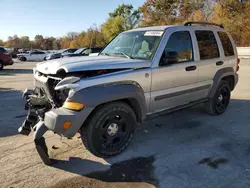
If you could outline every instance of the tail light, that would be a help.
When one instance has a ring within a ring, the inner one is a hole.
[[[237,58],[237,63],[236,72],[238,72],[240,68],[239,66],[240,62],[240,58]]]

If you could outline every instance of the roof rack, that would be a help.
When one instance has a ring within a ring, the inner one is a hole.
[[[191,26],[193,24],[207,25],[212,25],[217,26],[221,28],[225,28],[224,27],[222,24],[218,24],[207,22],[187,22],[183,25],[186,26]]]

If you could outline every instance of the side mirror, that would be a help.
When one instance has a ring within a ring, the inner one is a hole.
[[[161,63],[162,67],[164,65],[172,64],[178,62],[178,56],[179,58],[178,52],[174,51],[164,51],[163,55],[161,59]]]

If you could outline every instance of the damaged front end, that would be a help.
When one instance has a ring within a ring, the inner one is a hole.
[[[51,107],[47,100],[45,96],[40,96],[40,94],[36,92],[38,91],[37,87],[34,91],[30,90],[26,90],[23,95],[23,98],[26,100],[25,109],[28,110],[28,114],[25,120],[20,128],[18,129],[19,133],[25,135],[29,135],[32,129],[34,131],[34,135],[33,139],[35,144],[35,147],[37,151],[43,162],[47,165],[51,165],[52,163],[50,159],[49,160],[48,150],[43,136],[44,134],[48,129],[44,124],[43,120],[45,112],[49,110]]]
[[[92,109],[88,109],[87,107],[82,111],[78,109],[74,109],[68,110],[66,105],[67,101],[73,103],[67,100],[69,96],[73,93],[74,89],[78,88],[79,86],[77,83],[79,80],[90,77],[94,77],[109,73],[111,73],[122,70],[97,70],[93,71],[77,72],[65,75],[61,73],[56,75],[47,75],[35,70],[34,71],[35,90],[30,90],[26,89],[23,94],[23,98],[26,100],[25,109],[28,110],[28,114],[25,120],[22,125],[18,130],[20,134],[25,135],[29,135],[32,130],[34,133],[33,139],[35,144],[35,147],[39,155],[43,162],[47,165],[52,165],[51,161],[48,154],[48,149],[45,142],[44,135],[47,130],[50,130],[60,135],[72,137],[77,131],[74,125],[82,120],[88,116]],[[68,130],[64,129],[62,125],[70,120],[72,125]]]
[[[44,122],[45,113],[53,109],[58,108],[62,106],[64,101],[66,100],[68,95],[69,89],[60,90],[56,91],[54,89],[59,82],[64,79],[59,78],[55,78],[44,75],[34,70],[35,84],[35,90],[27,89],[23,92],[23,97],[26,101],[25,108],[28,112],[28,114],[25,120],[22,125],[18,130],[20,134],[25,135],[29,135],[32,130],[34,131],[34,135],[33,139],[35,144],[36,149],[43,162],[47,165],[53,164],[49,158],[48,151],[43,135],[48,129]]]

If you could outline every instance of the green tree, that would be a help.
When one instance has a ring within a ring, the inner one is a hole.
[[[60,44],[59,40],[54,40],[52,46],[53,44],[52,49],[56,50],[60,49]]]
[[[125,31],[123,19],[121,16],[116,16],[118,17],[108,19],[102,26],[102,32],[106,41],[108,41],[112,40],[115,36],[124,31]]]
[[[212,20],[214,22],[223,24],[227,30],[231,33],[238,46],[249,46],[250,44],[249,35],[250,37],[250,2],[244,3],[239,3],[238,1],[230,0],[221,0],[217,2]]]
[[[20,38],[20,46],[18,47],[25,48],[30,48],[31,44],[28,36],[24,36]]]
[[[134,10],[132,5],[126,4],[120,4],[113,12],[109,13],[109,17],[103,25],[102,23],[101,30],[102,32],[106,41],[109,41],[117,35],[122,32],[127,30],[132,29],[138,26],[140,20],[141,14],[139,10]]]
[[[16,35],[12,36],[9,36],[7,41],[5,45],[5,47],[12,48],[20,48],[21,47],[20,42],[20,38]]]
[[[141,26],[163,25],[174,24],[178,21],[177,17],[179,10],[178,12],[178,7],[180,6],[178,1],[174,0],[147,0],[142,6],[140,9],[140,10],[142,13],[142,21]]]
[[[43,42],[44,39],[42,35],[36,35],[34,39],[34,44],[33,48],[38,48],[36,49],[42,48],[42,45],[44,41]]]
[[[5,44],[5,42],[4,41],[0,39],[0,46],[4,46]]]
[[[183,22],[189,20],[194,20],[194,15],[195,15],[197,11],[201,11],[205,6],[206,3],[205,0],[182,0],[184,1],[180,1],[179,4],[178,8],[179,14],[177,14],[177,19],[181,21],[179,22]],[[206,0],[208,1],[210,0]]]

